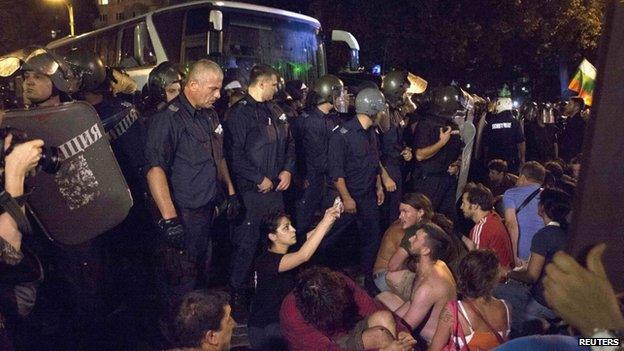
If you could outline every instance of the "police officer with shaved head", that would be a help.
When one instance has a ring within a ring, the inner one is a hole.
[[[149,125],[146,147],[147,177],[150,192],[161,216],[158,225],[165,243],[171,248],[163,251],[164,267],[165,291],[170,297],[169,302],[173,302],[195,288],[201,278],[205,278],[211,265],[212,249],[211,222],[221,179],[226,185],[229,199],[236,194],[229,176],[229,171],[222,152],[222,141],[223,129],[213,108],[214,102],[219,98],[224,73],[217,64],[207,59],[202,59],[193,64],[182,92],[167,107],[153,116]]]
[[[324,240],[321,247],[321,251],[326,253],[331,250],[339,235],[344,232],[351,223],[356,222],[359,236],[361,273],[365,275],[365,286],[370,293],[376,290],[372,278],[372,270],[381,239],[379,207],[385,199],[380,177],[380,160],[376,135],[374,128],[382,114],[387,112],[386,100],[382,93],[376,88],[366,88],[358,93],[355,101],[356,117],[344,123],[333,131],[329,141],[328,160],[328,173],[336,188],[343,203],[345,213],[334,225],[333,229]]]

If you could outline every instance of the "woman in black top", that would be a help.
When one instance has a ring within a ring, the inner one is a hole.
[[[279,311],[283,300],[294,287],[296,268],[309,260],[317,249],[326,233],[330,230],[337,218],[339,218],[343,207],[339,203],[325,211],[325,215],[316,228],[307,234],[307,240],[299,251],[288,253],[288,249],[296,243],[296,231],[293,227],[289,217],[283,213],[272,214],[263,220],[261,232],[267,235],[268,249],[257,258],[255,265],[257,283],[256,290],[252,302],[248,328],[248,334],[252,348],[256,350],[286,350],[285,344],[281,337],[279,321]]]

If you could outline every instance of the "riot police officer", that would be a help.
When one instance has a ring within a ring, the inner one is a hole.
[[[94,240],[89,240],[81,244],[75,245],[65,245],[57,242],[49,246],[47,241],[43,243],[45,249],[51,249],[44,254],[52,256],[55,267],[50,280],[60,279],[63,284],[63,292],[58,292],[53,289],[46,289],[46,292],[59,293],[53,298],[71,307],[68,313],[69,318],[62,319],[63,326],[70,329],[68,342],[75,347],[80,348],[95,341],[97,337],[96,330],[101,330],[105,313],[105,294],[103,290],[105,278],[105,261],[100,247],[96,245]],[[78,90],[82,80],[79,74],[67,61],[44,49],[35,49],[26,58],[22,68],[24,81],[23,88],[25,103],[31,107],[48,107],[72,100],[68,94]]]
[[[365,277],[365,286],[370,291],[374,291],[374,284],[372,280],[372,270],[379,246],[380,240],[380,219],[378,206],[384,202],[384,194],[380,178],[380,167],[378,145],[373,126],[377,123],[379,116],[386,108],[386,103],[383,95],[377,88],[366,88],[358,93],[355,101],[356,117],[346,122],[334,130],[330,137],[328,157],[328,173],[336,188],[344,205],[345,214],[335,223],[333,229],[324,240],[321,247],[321,251],[327,251],[337,239],[338,235],[344,231],[354,220],[357,224],[360,244],[360,260],[361,272]]]
[[[384,228],[386,228],[399,217],[399,206],[403,192],[403,175],[406,162],[410,161],[412,157],[412,149],[405,144],[404,137],[407,124],[406,105],[411,103],[407,98],[407,90],[410,86],[408,79],[408,72],[399,70],[388,73],[382,80],[382,91],[389,106],[388,119],[379,123],[382,170],[382,180],[386,193],[382,215]]]
[[[460,101],[460,91],[454,86],[443,86],[433,90],[431,100],[422,106],[422,118],[416,126],[414,133],[414,142],[413,146],[416,160],[412,174],[413,186],[413,191],[422,193],[430,199],[435,210],[444,214],[451,219],[455,219],[455,199],[457,184],[457,178],[451,171],[451,165],[455,165],[461,154],[462,144],[459,134],[459,126],[452,120],[457,112],[463,110]]]
[[[110,83],[105,66],[100,58],[92,53],[80,50],[74,49],[65,58],[81,78],[80,90],[76,97],[89,103],[94,107],[103,123],[104,129],[108,133],[113,151],[135,199],[143,198],[144,184],[142,171],[145,161],[143,151],[145,138],[142,130],[137,122],[139,118],[139,112],[132,104],[114,96],[111,91]]]
[[[286,116],[272,100],[277,90],[279,74],[271,67],[266,65],[256,65],[251,69],[248,93],[225,113],[225,121],[228,156],[231,163],[233,177],[246,210],[244,219],[236,225],[232,239],[234,248],[230,281],[233,294],[233,309],[237,320],[244,320],[247,308],[246,298],[244,290],[248,281],[260,238],[259,227],[261,219],[267,214],[284,208],[283,194],[290,186],[295,167],[295,150]]]
[[[228,195],[233,197],[235,193],[223,155],[222,144],[223,129],[213,108],[213,103],[219,98],[224,73],[217,64],[207,59],[198,60],[192,67],[182,93],[172,101],[167,108],[155,113],[149,125],[146,145],[147,177],[150,192],[156,204],[161,218],[158,225],[166,242],[178,251],[168,250],[166,273],[167,284],[172,302],[194,288],[200,279],[205,277],[210,267],[212,255],[211,225],[215,203],[219,189],[218,180],[223,180],[227,186]]]
[[[80,83],[77,75],[65,61],[51,52],[41,48],[36,48],[27,56],[22,66],[23,82],[23,93],[25,105],[33,107],[40,106],[42,107],[59,105],[62,102],[71,100],[68,94],[77,90]]]
[[[300,162],[304,179],[304,187],[303,194],[297,205],[296,219],[298,243],[304,242],[306,235],[312,224],[315,212],[321,208],[321,204],[328,205],[322,198],[329,198],[331,203],[336,194],[329,185],[327,177],[328,149],[330,135],[337,125],[335,115],[331,112],[335,109],[334,102],[334,97],[338,91],[344,88],[343,82],[337,77],[333,75],[325,75],[317,80],[313,87],[313,93],[310,98],[316,99],[315,106],[311,106],[305,109],[297,122],[297,139],[298,162]]]
[[[180,94],[182,87],[182,82],[184,75],[176,65],[168,61],[164,61],[154,68],[149,74],[147,83],[144,87],[142,93],[144,106],[142,112],[147,115],[151,115],[162,108]]]

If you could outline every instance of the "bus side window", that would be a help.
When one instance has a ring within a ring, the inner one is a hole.
[[[96,51],[99,55],[105,65],[112,66],[117,66],[117,30],[110,30],[99,34],[96,39]]]
[[[207,53],[207,42],[209,26],[209,18],[210,8],[206,7],[191,9],[187,11],[185,21],[185,29],[182,44],[182,61],[188,63],[206,57]]]
[[[155,65],[157,62],[153,46],[145,22],[141,22],[137,27],[137,32],[138,32],[136,37],[137,43],[136,47],[139,49],[138,56],[141,65],[144,66],[151,65]]]
[[[131,68],[138,67],[139,63],[135,56],[135,26],[130,26],[123,29],[121,37],[120,53],[120,57],[119,66],[126,68]]]

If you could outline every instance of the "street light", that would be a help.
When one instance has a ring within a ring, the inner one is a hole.
[[[47,1],[56,2],[63,2],[66,4],[68,11],[69,22],[70,30],[70,35],[73,36],[75,35],[75,29],[74,20],[73,7],[70,1],[71,0],[49,0]]]

